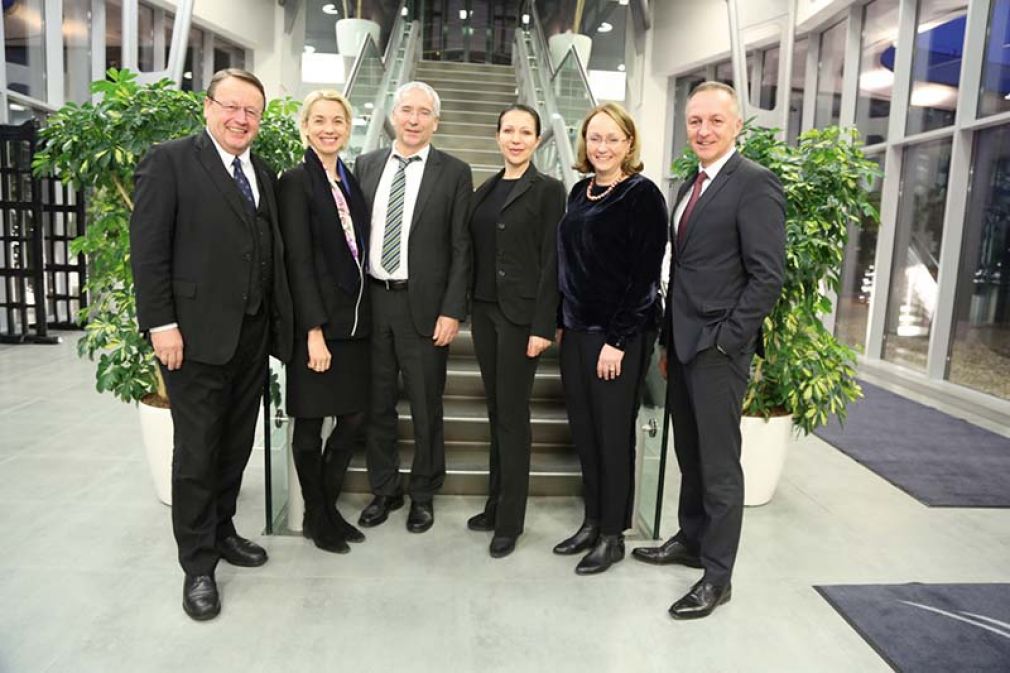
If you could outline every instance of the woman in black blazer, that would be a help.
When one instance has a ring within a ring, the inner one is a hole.
[[[286,372],[287,413],[294,421],[292,453],[304,500],[303,534],[324,550],[339,553],[349,552],[348,542],[361,542],[365,536],[341,516],[335,505],[354,450],[363,444],[371,373],[369,352],[370,314],[368,294],[363,285],[367,255],[369,211],[359,186],[338,156],[351,134],[352,111],[345,97],[333,90],[319,90],[308,94],[301,109],[300,128],[306,148],[303,163],[282,174],[278,187],[279,211],[295,317],[294,353]],[[325,417],[335,417],[335,425],[322,451],[321,426]]]
[[[467,520],[470,530],[495,531],[488,551],[495,559],[511,553],[523,528],[528,488],[531,442],[529,402],[540,354],[549,347],[555,335],[558,300],[556,254],[556,227],[564,211],[565,189],[559,181],[539,173],[531,161],[540,137],[540,119],[532,108],[516,104],[499,114],[496,137],[506,167],[476,190],[468,219],[474,257],[473,302],[471,317],[473,340],[485,390],[491,433],[489,495],[484,511]]]
[[[617,103],[605,103],[591,110],[581,123],[576,169],[593,175],[575,184],[568,198],[567,211],[558,229],[558,260],[563,334],[560,361],[571,433],[582,464],[585,519],[579,531],[553,548],[560,555],[588,551],[575,568],[578,574],[600,573],[625,556],[623,533],[631,524],[635,454],[635,422],[644,372],[651,354],[661,314],[659,293],[660,269],[665,249],[667,227],[665,200],[656,185],[641,175],[640,140],[633,119]]]

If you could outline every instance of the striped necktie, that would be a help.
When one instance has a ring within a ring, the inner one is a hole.
[[[238,188],[245,200],[251,212],[255,214],[256,208],[255,199],[252,190],[251,185],[242,168],[240,159],[236,156],[232,162],[233,170],[233,176]]]
[[[382,245],[381,266],[388,273],[393,273],[400,267],[400,252],[403,220],[404,200],[406,182],[405,171],[407,166],[414,161],[420,161],[421,157],[417,156],[406,158],[394,155],[399,163],[393,179],[389,194],[385,226]]]

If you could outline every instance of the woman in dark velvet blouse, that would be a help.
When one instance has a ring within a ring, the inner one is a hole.
[[[474,277],[471,319],[474,346],[485,390],[491,429],[489,495],[484,510],[467,521],[470,530],[494,531],[488,553],[497,559],[511,553],[523,529],[528,487],[531,445],[530,402],[534,377],[540,355],[554,340],[558,302],[556,254],[556,229],[564,210],[565,190],[559,181],[540,173],[530,160],[540,138],[540,119],[534,109],[516,104],[500,113],[496,138],[506,167],[478,188],[471,202],[469,225],[474,249]]]
[[[351,172],[343,166],[338,155],[350,136],[352,116],[348,102],[338,91],[320,90],[308,94],[302,107],[300,125],[306,148],[303,163],[285,172],[278,182],[278,204],[295,319],[294,353],[286,371],[286,407],[294,422],[292,452],[305,506],[302,533],[323,550],[345,554],[349,549],[347,542],[361,542],[365,536],[341,516],[335,505],[354,449],[363,444],[370,383],[370,313],[367,288],[363,288],[370,217],[366,202]],[[326,417],[335,417],[335,426],[322,448],[322,424]]]
[[[633,120],[621,106],[609,102],[592,109],[581,124],[576,169],[594,174],[576,184],[568,197],[567,211],[558,228],[558,255],[561,328],[561,371],[572,435],[582,465],[585,518],[577,533],[555,546],[554,553],[570,555],[588,551],[575,568],[578,574],[600,573],[625,556],[623,531],[631,526],[635,424],[641,384],[661,315],[659,293],[660,269],[667,239],[665,200],[655,184],[640,174],[640,140]]]

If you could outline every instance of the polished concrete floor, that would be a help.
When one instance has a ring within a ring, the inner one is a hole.
[[[530,501],[527,530],[515,555],[495,561],[486,554],[487,535],[467,532],[464,520],[480,506],[479,498],[446,496],[436,499],[436,525],[423,536],[405,532],[403,509],[345,556],[324,554],[299,537],[263,537],[263,454],[254,454],[239,505],[238,529],[269,549],[271,561],[260,569],[218,568],[224,608],[218,620],[194,623],[180,609],[182,575],[176,564],[168,509],[154,500],[134,408],[94,392],[92,366],[75,357],[72,332],[61,346],[0,346],[0,669],[1,673],[239,671],[579,672],[718,671],[886,671],[890,669],[811,587],[823,583],[1010,582],[1010,510],[928,509],[815,437],[802,440],[791,453],[780,490],[770,505],[747,511],[732,601],[709,619],[683,624],[669,619],[665,609],[696,580],[697,570],[649,567],[628,559],[600,577],[580,578],[572,572],[575,560],[551,555],[551,545],[579,525],[582,509],[575,498],[541,498]],[[666,498],[667,535],[675,518],[676,473],[671,467]],[[365,500],[357,495],[342,505],[354,516]]]

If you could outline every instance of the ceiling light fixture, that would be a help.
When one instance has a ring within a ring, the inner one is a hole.
[[[610,33],[613,29],[613,25],[607,22],[602,22],[596,31],[599,33]]]
[[[322,6],[322,10],[325,14],[334,15],[338,14],[338,9],[335,3],[328,3]]]
[[[310,54],[315,53],[316,49],[317,48],[311,45],[305,45],[303,49],[304,53]]]

